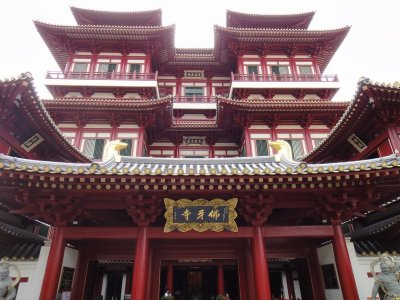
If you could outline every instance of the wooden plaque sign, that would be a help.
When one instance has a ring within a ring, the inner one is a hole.
[[[203,232],[207,230],[219,232],[225,230],[237,232],[238,228],[235,220],[237,216],[235,209],[238,200],[235,198],[227,200],[215,199],[210,201],[203,199],[198,199],[193,201],[186,199],[180,199],[176,201],[168,198],[164,199],[166,210],[164,215],[167,221],[164,228],[164,232],[170,232],[174,230],[185,232],[192,230]]]
[[[59,293],[67,291],[71,291],[72,289],[73,278],[75,269],[74,268],[64,267],[63,266],[61,279],[59,285]]]

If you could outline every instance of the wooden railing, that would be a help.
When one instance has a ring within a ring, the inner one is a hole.
[[[318,75],[314,74],[310,75],[298,74],[299,75],[285,74],[253,74],[255,73],[249,74],[233,74],[232,72],[231,77],[232,81],[251,81],[272,82],[276,82],[280,81],[287,82],[338,82],[338,78],[337,75]]]
[[[86,72],[66,72],[48,71],[47,74],[46,79],[73,79],[96,80],[157,80],[157,73],[138,73],[134,72],[130,73],[123,72],[92,72],[94,73]]]
[[[175,98],[175,102],[184,103],[208,103],[215,102],[214,98],[213,97],[205,96],[181,96]]]

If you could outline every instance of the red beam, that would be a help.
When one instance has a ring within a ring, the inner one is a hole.
[[[238,232],[225,231],[221,232],[212,232],[212,231],[205,233],[193,231],[185,232],[180,232],[176,231],[165,233],[164,232],[162,227],[150,227],[148,230],[148,235],[150,239],[208,239],[241,238],[248,238],[252,237],[252,227],[240,227]]]
[[[130,239],[132,240],[137,239],[138,231],[136,227],[64,227],[64,235],[65,239],[73,240],[90,239]]]
[[[129,239],[133,240],[137,239],[138,233],[137,227],[68,227],[64,228],[64,237],[70,240],[93,239]],[[240,227],[238,232],[225,231],[221,232],[209,232],[205,233],[193,231],[185,232],[180,232],[176,231],[167,233],[163,232],[163,227],[148,227],[148,237],[151,239],[216,239],[243,238],[248,238],[252,237],[252,227]],[[284,238],[295,237],[310,238],[333,237],[333,231],[332,226],[328,225],[323,226],[263,226],[263,238]]]
[[[263,226],[263,238],[273,238],[294,237],[314,238],[325,237],[331,237],[334,235],[332,225],[327,225],[323,226]]]

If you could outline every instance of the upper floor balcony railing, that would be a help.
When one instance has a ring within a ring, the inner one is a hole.
[[[208,96],[179,96],[181,97],[176,97],[175,100],[176,103],[214,103],[215,101],[216,100],[212,97]]]
[[[124,72],[92,72],[94,73],[88,72],[69,72],[49,71],[47,74],[46,79],[70,79],[77,80],[75,79],[82,80],[80,79],[87,80],[137,80],[152,81],[157,80],[157,73],[138,73],[134,72],[130,73]]]
[[[233,74],[232,72],[231,78],[232,82],[237,81],[245,81],[250,82],[248,81],[271,82],[338,82],[338,78],[337,75],[323,75],[309,74],[311,75],[301,74],[296,75],[290,74],[253,74],[255,73],[249,74]]]

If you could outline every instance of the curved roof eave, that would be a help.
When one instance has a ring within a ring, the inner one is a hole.
[[[247,44],[268,44],[269,47],[283,45],[303,45],[307,48],[313,48],[318,53],[316,57],[322,73],[329,63],[335,53],[347,35],[351,27],[349,26],[331,30],[316,30],[294,29],[280,28],[276,29],[270,28],[226,28],[215,24],[214,29],[215,40],[214,43],[214,54],[216,58],[221,60],[228,55],[228,46],[223,49],[224,37],[229,40],[236,39],[243,46]]]
[[[136,26],[142,22],[146,23],[140,25],[155,26],[161,26],[162,22],[162,9],[143,11],[120,12],[116,11],[104,11],[87,9],[75,7],[70,7],[72,13],[76,21],[80,25],[92,25],[96,24],[103,25],[119,25]]]
[[[355,131],[358,127],[364,125],[363,121],[369,116],[372,111],[373,105],[369,98],[367,91],[370,90],[382,89],[388,91],[392,91],[398,99],[397,102],[400,102],[399,89],[400,91],[400,83],[396,82],[393,85],[387,84],[372,83],[369,79],[363,78],[358,83],[358,89],[352,101],[330,133],[315,149],[308,154],[302,157],[303,160],[310,162],[322,161],[332,152],[335,146],[339,145],[349,137],[351,133]],[[352,132],[348,130],[351,125]],[[387,101],[393,100],[391,99]]]
[[[36,132],[40,134],[42,137],[46,137],[45,142],[48,141],[48,146],[52,151],[56,151],[59,153],[63,153],[64,156],[69,157],[70,161],[91,162],[92,160],[81,152],[70,143],[58,128],[37,96],[33,83],[33,79],[30,73],[23,73],[16,79],[14,78],[10,80],[0,81],[0,86],[12,85],[13,86],[20,86],[22,91],[19,103],[19,111],[23,110],[24,115],[28,118],[27,122],[27,126],[32,126]],[[23,120],[19,120],[21,123]]]
[[[81,41],[97,40],[111,42],[134,42],[145,43],[158,43],[164,35],[166,41],[164,47],[166,49],[159,52],[166,51],[169,59],[175,55],[174,37],[175,31],[175,25],[163,26],[121,26],[99,25],[56,25],[38,21],[34,21],[35,26],[60,68],[64,71],[68,57],[68,51],[72,50],[69,42],[74,40]],[[89,42],[86,46],[91,47]]]
[[[227,9],[226,16],[226,27],[234,27],[238,22],[243,24],[239,27],[252,27],[251,22],[258,24],[263,24],[263,27],[276,28],[290,28],[307,29],[313,18],[316,12],[310,12],[295,14],[254,14],[244,13],[228,10]]]

